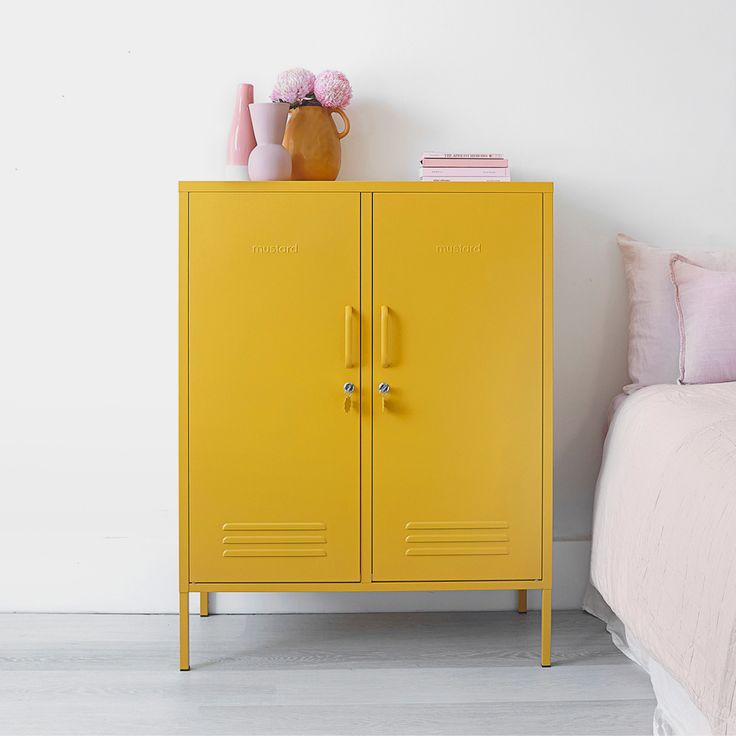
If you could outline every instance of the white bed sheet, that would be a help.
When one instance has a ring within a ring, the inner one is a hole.
[[[650,673],[659,704],[654,723],[655,733],[735,734],[736,722],[736,383],[704,386],[652,386],[634,393],[617,407],[609,432],[596,494],[591,567],[592,588],[586,598],[586,610],[606,620],[617,645]]]
[[[712,731],[706,717],[693,701],[685,689],[646,649],[627,628],[611,609],[594,586],[590,583],[587,588],[583,605],[584,610],[605,622],[614,644],[627,656],[639,665],[649,674],[657,703],[653,716],[653,736],[683,736],[687,735],[712,736]]]

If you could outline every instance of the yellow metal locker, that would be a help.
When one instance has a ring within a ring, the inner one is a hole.
[[[202,616],[207,614],[209,591],[519,590],[519,611],[526,611],[526,591],[542,591],[541,664],[550,664],[552,508],[552,184],[541,183],[279,182],[181,182],[180,187],[180,549],[181,669],[188,669],[188,595],[200,592]]]

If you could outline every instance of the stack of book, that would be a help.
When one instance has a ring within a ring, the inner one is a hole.
[[[479,182],[510,181],[508,161],[503,154],[484,153],[425,152],[421,158],[420,181],[449,182],[455,181],[462,182]]]

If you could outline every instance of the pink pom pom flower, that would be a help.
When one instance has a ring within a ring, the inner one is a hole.
[[[272,102],[287,102],[292,107],[299,106],[308,97],[313,94],[315,79],[315,75],[309,70],[302,68],[292,68],[278,74],[274,88],[271,95]]]
[[[319,103],[323,106],[329,108],[341,108],[345,107],[349,104],[352,97],[352,89],[348,80],[344,74],[338,71],[332,70],[326,70],[315,76],[313,85],[314,91],[314,95]]]

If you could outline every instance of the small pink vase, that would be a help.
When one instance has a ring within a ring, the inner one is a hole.
[[[236,95],[236,101],[227,146],[227,165],[240,168],[239,174],[244,178],[250,154],[256,144],[250,115],[249,106],[253,101],[254,97],[253,84],[237,84]]]
[[[257,145],[252,151],[248,163],[249,178],[254,181],[266,181],[289,180],[291,176],[291,158],[289,153],[282,144],[289,110],[288,103],[250,103],[249,108]]]

